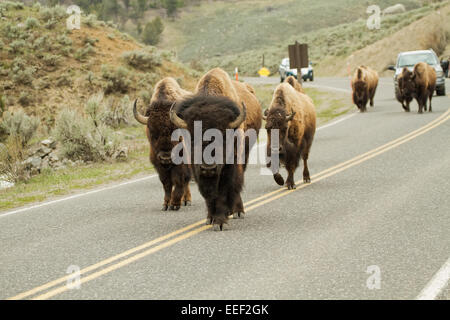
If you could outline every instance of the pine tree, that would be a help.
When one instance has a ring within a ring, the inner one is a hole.
[[[156,17],[156,18],[146,24],[144,28],[141,36],[144,43],[151,45],[155,45],[159,43],[161,34],[164,30],[164,26],[160,17]]]

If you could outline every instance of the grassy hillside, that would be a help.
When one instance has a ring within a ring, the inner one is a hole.
[[[66,106],[78,108],[84,104],[91,95],[100,91],[114,103],[127,94],[132,98],[139,96],[148,99],[156,82],[163,77],[169,75],[179,79],[186,88],[192,88],[195,84],[195,73],[174,60],[170,53],[151,47],[142,45],[127,35],[120,32],[112,26],[96,20],[94,16],[82,17],[81,30],[67,31],[65,9],[61,7],[48,8],[37,5],[32,7],[10,2],[1,2],[0,8],[0,92],[7,109],[23,108],[29,114],[37,115],[43,122],[51,126],[59,109]]]
[[[287,44],[324,28],[328,28],[360,19],[360,25],[364,24],[367,17],[366,10],[368,5],[365,1],[355,0],[336,1],[324,0],[313,1],[303,0],[280,0],[275,2],[264,0],[254,0],[252,1],[219,1],[211,3],[203,3],[196,7],[190,7],[179,14],[179,18],[172,22],[166,20],[166,27],[163,37],[163,47],[177,50],[178,56],[182,61],[190,61],[195,60],[202,65],[206,60],[209,65],[224,60],[229,61],[247,53],[259,53],[252,57],[260,68],[262,54],[267,51],[266,61],[269,66],[273,63],[270,57],[271,52],[275,50],[285,55]],[[408,10],[421,7],[421,2],[414,0],[402,1]],[[382,9],[399,1],[382,0],[369,3],[378,4]],[[245,71],[247,64],[244,60],[241,66]],[[331,36],[328,41],[333,41]]]
[[[402,51],[407,51],[432,48],[438,55],[447,58],[450,56],[450,6],[448,4],[430,12],[429,14],[405,27],[395,32],[389,33],[377,41],[373,43],[355,51],[351,51],[351,55],[347,55],[339,57],[328,57],[323,60],[316,70],[320,73],[330,75],[344,76],[347,75],[347,62],[353,70],[357,65],[365,64],[375,68],[382,75],[387,75],[392,76],[392,72],[387,70],[387,67],[396,63],[398,53]]]

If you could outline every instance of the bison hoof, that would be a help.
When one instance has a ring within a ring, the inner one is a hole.
[[[276,173],[275,175],[274,173],[274,177],[273,175],[275,181],[278,185],[283,186],[284,184],[284,180],[282,176],[278,173]]]
[[[184,201],[184,205],[187,206],[191,206],[192,204],[192,202],[188,200],[186,201]]]
[[[223,224],[214,224],[213,226],[213,230],[216,231],[223,231]]]
[[[169,210],[174,211],[178,211],[180,209],[180,205],[171,205],[169,208]]]
[[[165,203],[162,207],[162,211],[167,211],[168,209],[168,205],[166,204]]]
[[[311,181],[310,177],[304,177],[303,181],[305,182],[303,183],[311,183]]]
[[[212,219],[211,218],[207,218],[206,221],[206,225],[211,225],[212,223]]]
[[[234,213],[233,214],[233,219],[244,219],[244,217],[245,213],[243,212],[236,212]]]
[[[292,190],[296,189],[296,188],[295,184],[288,184],[287,186],[288,190]]]

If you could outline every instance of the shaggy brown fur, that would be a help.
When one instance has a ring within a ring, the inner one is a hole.
[[[374,70],[368,67],[364,66],[359,66],[355,72],[351,82],[353,92],[353,96],[352,94],[354,104],[359,108],[361,112],[365,112],[367,103],[370,101],[370,106],[373,107],[374,105],[374,98],[378,83],[378,73]]]
[[[156,84],[154,93],[152,96],[150,104],[146,111],[145,116],[149,117],[146,129],[147,136],[150,143],[150,161],[154,166],[163,185],[165,195],[162,210],[179,210],[182,201],[186,205],[190,205],[192,200],[189,185],[191,175],[190,170],[187,164],[174,165],[171,160],[171,153],[172,149],[178,142],[171,141],[172,132],[177,129],[170,120],[169,113],[171,106],[176,101],[191,95],[191,93],[182,89],[173,78],[168,77],[163,79]]]
[[[288,189],[295,189],[294,173],[299,165],[300,156],[304,162],[303,179],[305,183],[310,182],[310,176],[307,161],[314,136],[316,127],[316,114],[314,105],[312,99],[305,94],[298,92],[294,87],[287,83],[282,83],[276,89],[270,107],[265,111],[266,119],[266,128],[268,131],[267,153],[270,158],[272,153],[279,153],[280,163],[285,165],[288,172],[288,176],[286,183]],[[278,129],[279,133],[278,150],[273,150],[271,138],[271,130]],[[284,180],[277,170],[274,174],[275,181],[280,185],[284,185]]]
[[[432,98],[436,85],[436,73],[433,67],[429,66],[427,63],[421,62],[415,65],[412,72],[405,68],[403,69],[402,76],[403,79],[402,84],[402,91],[405,96],[415,98],[418,104],[418,113],[422,113],[423,108],[427,112],[427,100],[429,100],[429,111],[432,112]]]
[[[404,82],[403,76],[403,72],[397,76],[398,90],[396,90],[396,96],[397,100],[401,103],[403,108],[406,112],[410,112],[410,103],[413,99],[412,96],[407,96],[404,92],[403,88],[404,86],[403,82]],[[404,68],[403,71],[406,69],[408,68]]]
[[[196,87],[196,95],[213,96],[224,96],[235,102],[238,107],[242,110],[243,103],[245,104],[247,114],[245,122],[240,127],[244,132],[249,129],[255,129],[257,136],[262,123],[262,112],[260,103],[256,97],[254,88],[248,84],[246,84],[231,80],[228,74],[223,70],[219,68],[214,68],[206,73],[199,81]],[[250,145],[250,141],[247,136],[245,139],[245,163],[243,167],[244,172],[246,170],[249,154],[253,145]],[[237,201],[233,213],[238,217],[243,217],[244,212],[243,203],[239,196],[240,201]]]
[[[223,224],[227,222],[229,214],[230,216],[242,202],[240,195],[244,181],[244,172],[243,165],[237,164],[227,164],[225,152],[223,155],[223,163],[218,163],[210,165],[194,163],[194,152],[191,152],[192,170],[200,192],[206,201],[208,212],[207,218],[208,222],[218,226],[222,229]],[[226,97],[200,95],[196,95],[177,103],[173,110],[182,118],[186,125],[191,137],[194,135],[194,121],[202,121],[202,131],[214,128],[220,130],[223,137],[226,137],[226,130],[231,122],[236,120],[242,111],[235,102]],[[192,138],[190,149],[194,151],[194,139]],[[223,138],[223,150],[226,150],[226,139]],[[209,143],[202,145],[202,153],[206,147]],[[235,153],[237,148],[235,143]]]
[[[297,80],[294,76],[290,76],[285,79],[285,82],[289,83],[295,89],[301,93],[305,93],[303,88],[302,86]]]

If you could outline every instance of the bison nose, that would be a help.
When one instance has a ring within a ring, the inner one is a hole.
[[[171,159],[171,153],[167,152],[160,152],[158,155],[158,157],[161,163],[164,164],[170,164],[172,162]]]
[[[217,170],[217,164],[204,164],[200,165],[201,174],[207,176],[212,176],[216,174]]]

